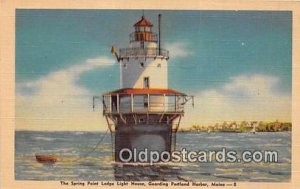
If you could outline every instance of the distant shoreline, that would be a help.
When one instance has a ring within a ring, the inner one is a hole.
[[[230,122],[225,121],[222,123],[216,123],[213,125],[208,126],[194,125],[192,127],[185,129],[183,128],[179,129],[179,132],[212,132],[233,133],[246,133],[267,132],[287,132],[292,131],[292,123],[290,122],[281,122],[277,120],[272,122],[258,121],[244,121],[238,122],[234,121]]]
[[[204,132],[211,133],[209,132],[230,133],[246,133],[267,132],[288,132],[292,131],[292,123],[290,122],[281,122],[277,121],[271,122],[256,121],[248,122],[244,121],[240,122],[226,122],[226,121],[222,123],[216,123],[213,125],[208,126],[194,125],[188,128],[179,127],[178,131],[176,132]],[[16,129],[15,132],[76,132],[80,134],[81,133],[94,133],[98,132],[101,133],[106,131],[104,130],[93,130],[89,131],[67,130],[63,130],[59,131],[55,130],[20,130]]]
[[[250,132],[242,131],[244,132],[238,131],[209,131],[211,132],[206,131],[202,131],[188,130],[180,130],[177,132],[182,133],[189,133],[187,132],[194,133],[252,133],[254,132]],[[285,132],[292,132],[290,131],[255,131],[255,133],[270,133]]]

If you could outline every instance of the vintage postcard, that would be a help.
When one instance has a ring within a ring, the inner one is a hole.
[[[299,184],[299,130],[297,126],[299,122],[299,54],[299,2],[237,1],[221,2],[217,1],[189,2],[178,1],[150,2],[116,1],[59,1],[47,2],[27,1],[1,1],[1,16],[3,23],[1,27],[1,136],[1,167],[0,188],[117,188],[141,187],[166,188],[170,187],[187,188],[297,188]]]

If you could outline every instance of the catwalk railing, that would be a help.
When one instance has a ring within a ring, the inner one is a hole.
[[[119,57],[120,59],[124,58],[137,57],[158,57],[169,58],[169,51],[168,51],[164,49],[154,48],[122,48],[124,49],[120,49],[119,53]]]
[[[111,114],[120,113],[124,114],[129,113],[184,113],[184,106],[186,102],[193,98],[192,96],[176,95],[157,95],[147,94],[143,95],[125,94],[127,95],[121,94],[117,94],[115,95],[104,95],[102,98],[103,110],[103,114]]]

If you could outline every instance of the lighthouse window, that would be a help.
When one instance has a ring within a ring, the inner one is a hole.
[[[159,67],[160,69],[161,65],[160,63],[156,65],[158,66],[156,67]]]
[[[151,31],[150,27],[146,27],[145,30],[147,32],[151,32]]]
[[[125,68],[127,68],[127,63],[124,63],[123,66]]]
[[[144,77],[144,88],[149,88],[149,77]]]
[[[144,63],[142,61],[140,64],[141,69],[142,68],[144,68]]]

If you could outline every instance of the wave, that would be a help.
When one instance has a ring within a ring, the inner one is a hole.
[[[38,140],[49,141],[53,141],[58,140],[56,138],[52,138],[46,137],[38,136],[33,138],[35,139],[33,140]]]

